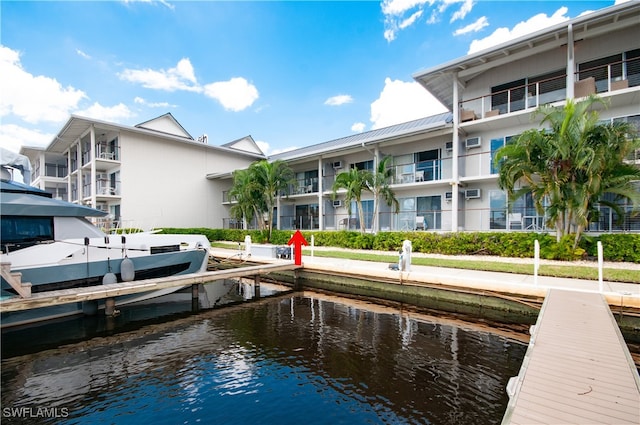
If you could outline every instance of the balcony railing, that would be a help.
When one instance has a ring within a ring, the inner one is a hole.
[[[460,121],[464,122],[497,116],[528,109],[534,109],[542,105],[566,100],[566,74],[532,82],[460,102]],[[634,58],[587,69],[582,69],[575,73],[574,97],[578,98],[598,93],[604,93],[640,85],[640,58]]]

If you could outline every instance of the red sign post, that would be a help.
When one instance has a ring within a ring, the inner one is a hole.
[[[294,263],[297,265],[302,265],[302,245],[308,246],[308,243],[300,231],[301,230],[297,230],[293,235],[288,242],[288,246],[293,244],[294,248]]]

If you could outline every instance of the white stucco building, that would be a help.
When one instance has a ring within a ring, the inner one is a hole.
[[[281,229],[355,229],[359,227],[355,207],[349,216],[343,197],[333,201],[331,188],[337,174],[352,167],[372,170],[383,157],[391,157],[393,178],[392,187],[401,205],[399,214],[382,204],[377,219],[373,219],[374,199],[370,196],[364,200],[365,227],[371,231],[424,229],[437,231],[544,230],[544,218],[534,210],[531,200],[525,198],[508,210],[504,191],[499,189],[493,154],[512,137],[538,125],[533,112],[542,104],[562,106],[567,99],[578,99],[595,92],[610,105],[599,111],[602,120],[627,120],[640,129],[640,2],[630,2],[603,9],[505,43],[413,74],[413,78],[433,94],[450,112],[309,146],[269,157],[286,161],[297,174],[288,196],[280,197],[274,225]],[[265,157],[250,136],[217,147],[194,139],[169,113],[133,127],[72,116],[46,149],[22,148],[32,161],[35,184],[61,198],[108,210],[115,221],[124,221],[126,226],[214,227],[235,227],[240,224],[230,218],[231,201],[226,195],[232,183],[231,173]],[[640,220],[628,207],[621,223],[616,223],[612,211],[603,207],[600,221],[592,226],[591,231],[640,231]],[[637,156],[629,159],[640,165]]]

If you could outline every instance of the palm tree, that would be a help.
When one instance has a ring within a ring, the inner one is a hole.
[[[388,156],[382,159],[378,164],[376,169],[373,173],[369,173],[367,181],[367,189],[374,195],[374,208],[372,228],[377,232],[379,229],[379,222],[378,218],[379,210],[379,204],[381,197],[389,207],[394,207],[394,211],[396,214],[399,210],[399,203],[395,196],[395,194],[389,186],[393,176],[393,170],[386,164],[392,158]]]
[[[243,228],[246,228],[246,223],[252,221],[254,217],[260,216],[262,198],[260,188],[256,185],[252,179],[248,169],[238,170],[233,172],[233,185],[229,192],[229,198],[235,202],[232,206],[230,212],[233,218],[243,221]]]
[[[276,206],[277,200],[281,193],[288,193],[289,188],[294,179],[294,173],[287,163],[281,160],[270,162],[265,159],[252,163],[248,170],[253,185],[257,185],[258,189],[261,194],[259,208],[261,213],[258,217],[259,221],[265,221],[268,228],[268,233],[267,240],[271,240],[272,230],[272,226],[274,210]]]
[[[541,126],[548,125],[550,129],[531,129],[521,134],[514,142],[503,147],[496,152],[496,160],[500,165],[499,186],[507,191],[511,202],[531,192],[537,212],[542,215],[547,214],[549,227],[555,227],[558,242],[565,235],[575,231],[574,248],[578,243],[582,233],[597,215],[597,205],[607,205],[620,212],[618,200],[630,200],[635,210],[640,203],[640,195],[633,182],[640,180],[640,169],[625,162],[625,158],[636,149],[640,148],[640,141],[635,137],[633,128],[628,123],[601,124],[598,115],[591,107],[603,101],[595,95],[577,103],[569,99],[563,108],[542,106],[535,112],[542,115]],[[607,201],[604,194],[611,194],[615,197],[614,202]]]
[[[348,215],[351,216],[351,202],[355,201],[357,205],[357,209],[359,214],[360,228],[361,232],[365,233],[365,227],[364,214],[362,206],[362,192],[368,190],[368,184],[370,180],[370,172],[352,167],[350,170],[341,173],[337,175],[332,187],[333,195],[333,199],[335,200],[338,190],[345,189],[345,202],[347,206]]]

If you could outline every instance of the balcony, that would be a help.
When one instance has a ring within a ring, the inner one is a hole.
[[[409,184],[438,181],[451,178],[451,159],[437,159],[397,165],[392,167],[392,180],[391,184]]]
[[[542,105],[564,102],[567,96],[566,84],[567,74],[561,74],[538,80],[529,79],[526,83],[460,102],[460,123],[468,123],[477,120],[511,114],[516,112],[533,110]],[[640,86],[640,57],[627,60],[608,63],[603,65],[582,69],[575,74],[574,98],[580,98],[592,94],[607,95],[614,94],[618,91]]]

